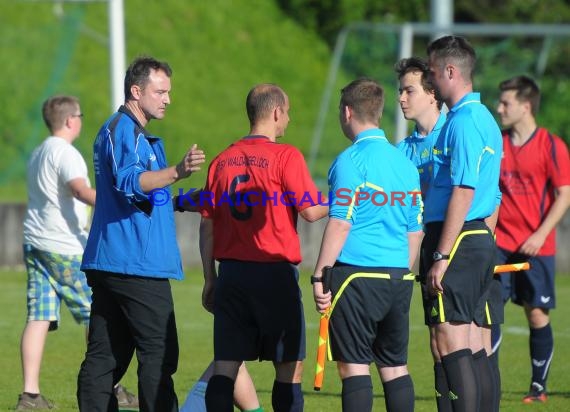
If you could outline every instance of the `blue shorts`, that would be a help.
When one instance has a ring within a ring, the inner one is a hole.
[[[301,293],[298,283],[298,272],[295,266],[287,262],[276,262],[268,263],[225,260],[220,262],[215,294],[214,317],[214,360],[231,360],[235,361],[254,360],[268,360],[278,362],[291,362],[305,359],[306,350],[304,314]]]
[[[82,255],[65,255],[42,251],[28,244],[24,244],[24,259],[28,275],[27,288],[27,308],[28,312],[27,321],[50,320],[50,330],[57,329],[60,316],[60,304],[63,299],[77,323],[88,324],[89,320],[91,303],[91,291],[87,283],[85,274],[80,270]]]
[[[503,301],[507,302],[509,298],[516,304],[521,305],[526,305],[536,308],[551,309],[555,308],[555,256],[530,256],[498,248],[498,254],[499,264],[530,262],[530,270],[508,273],[506,273],[500,276],[502,287],[502,293]]]

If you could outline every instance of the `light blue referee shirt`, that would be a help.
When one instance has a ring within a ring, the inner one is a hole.
[[[422,230],[421,200],[418,169],[395,147],[387,141],[383,130],[375,128],[366,130],[357,135],[352,145],[343,151],[335,160],[331,166],[328,177],[331,200],[329,213],[329,217],[349,222],[352,226],[344,246],[338,258],[340,262],[351,265],[362,266],[408,268],[408,233]]]
[[[475,189],[473,201],[466,217],[466,221],[477,219],[484,219],[492,214],[498,203],[497,192],[502,152],[502,139],[500,129],[489,110],[481,103],[479,93],[472,92],[466,95],[452,107],[447,115],[447,119],[433,147],[433,179],[427,191],[424,206],[424,223],[444,221],[452,191],[453,186],[465,186]]]
[[[433,147],[438,136],[446,120],[446,115],[441,113],[431,132],[425,136],[420,135],[416,127],[411,135],[407,137],[397,144],[397,148],[417,167],[420,178],[420,183],[423,197],[425,202],[425,193],[430,183],[433,170]]]

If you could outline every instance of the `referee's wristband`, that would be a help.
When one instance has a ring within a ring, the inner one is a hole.
[[[310,278],[311,284],[320,283],[318,282],[322,283],[323,281],[322,276],[311,276]]]

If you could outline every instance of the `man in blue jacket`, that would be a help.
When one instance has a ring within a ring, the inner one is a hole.
[[[199,165],[205,161],[204,153],[194,145],[175,166],[167,166],[162,140],[143,129],[151,119],[162,119],[170,102],[171,70],[168,64],[149,57],[136,58],[128,68],[125,79],[125,104],[103,124],[97,136],[94,145],[94,164],[97,192],[95,212],[81,267],[86,274],[93,294],[87,352],[79,373],[77,394],[80,411],[119,410],[112,386],[124,375],[136,348],[138,362],[139,400],[141,411],[179,411],[172,378],[178,364],[178,343],[172,296],[169,279],[183,279],[181,259],[177,243],[169,185],[200,169]]]

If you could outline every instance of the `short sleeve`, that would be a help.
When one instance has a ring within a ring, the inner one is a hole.
[[[365,179],[356,168],[353,162],[349,152],[345,151],[333,162],[329,171],[329,187],[330,205],[329,216],[335,218],[353,223],[357,216],[358,208],[354,207],[353,200],[353,196],[363,183]]]
[[[311,176],[303,155],[298,149],[290,146],[284,159],[283,176],[283,191],[295,197],[294,205],[299,212],[309,207],[317,205],[323,201],[322,197],[318,189]]]
[[[569,152],[567,147],[563,140],[556,136],[553,137],[552,156],[553,161],[548,162],[549,168],[549,177],[555,187],[570,185],[570,163]]]
[[[81,178],[88,179],[87,171],[87,167],[84,159],[80,153],[76,148],[69,144],[65,146],[64,150],[61,152],[59,160],[59,174],[61,182],[65,184],[77,178]]]
[[[213,218],[214,212],[213,207],[213,201],[207,201],[212,199],[213,195],[212,188],[211,190],[213,176],[213,172],[216,168],[217,162],[215,158],[214,161],[210,165],[208,169],[208,173],[205,185],[202,192],[205,195],[201,197],[199,203],[199,212],[203,218]],[[204,200],[205,196],[207,195],[207,200]]]
[[[419,174],[415,168],[411,171],[415,176],[415,185],[413,189],[408,192],[409,200],[411,207],[409,208],[408,221],[408,232],[416,232],[422,230],[423,216],[423,202],[420,187],[420,183]]]

